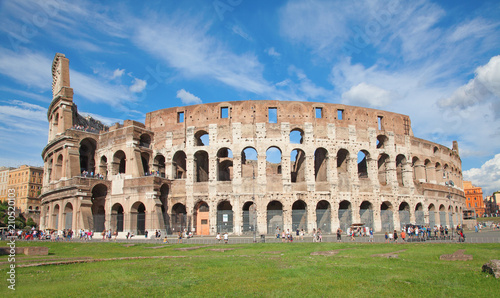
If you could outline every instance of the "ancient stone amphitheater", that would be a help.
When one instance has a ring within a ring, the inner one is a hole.
[[[409,116],[384,111],[329,103],[272,101],[239,101],[214,103],[164,109],[148,113],[144,123],[129,120],[107,127],[95,120],[78,114],[70,84],[68,59],[57,53],[53,62],[53,100],[48,110],[49,127],[49,141],[42,153],[45,164],[41,222],[42,228],[102,231],[110,229],[122,233],[132,232],[137,235],[156,230],[171,233],[190,231],[197,235],[212,235],[218,232],[228,232],[236,235],[251,234],[274,234],[277,228],[294,231],[298,229],[308,233],[317,228],[328,234],[340,227],[345,231],[353,224],[363,224],[377,231],[399,230],[403,224],[456,225],[460,221],[465,202],[462,187],[461,162],[456,142],[451,148],[414,137]]]

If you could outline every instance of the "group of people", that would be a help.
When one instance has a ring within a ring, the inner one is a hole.
[[[439,226],[435,225],[432,229],[428,226],[406,225],[402,229],[399,235],[403,242],[405,242],[409,239],[432,239],[432,231],[434,234],[434,238],[443,240],[449,237],[449,230],[447,226]],[[394,242],[398,243],[398,233],[395,229],[394,232],[385,232],[385,243]],[[458,241],[463,243],[465,240],[465,236],[461,225],[457,225],[456,232],[459,238]]]
[[[73,129],[84,131],[88,132],[99,133],[99,130],[92,127],[87,126],[77,125],[75,124],[73,127]]]
[[[118,234],[118,232],[112,232],[112,230],[110,229],[108,230],[103,230],[105,231],[101,232],[102,240],[111,240],[112,236],[114,236],[114,240],[116,241]]]
[[[278,227],[276,229],[276,237],[277,239],[281,239],[283,243],[288,242],[293,242],[294,238],[293,233],[288,228],[285,232],[284,228],[283,231]],[[296,239],[304,240],[305,233],[304,229],[300,229],[299,231],[298,227],[295,232]],[[315,229],[314,230],[313,234],[313,239],[317,237]]]
[[[156,176],[161,177],[159,176],[164,176],[164,174],[162,174],[157,170],[158,171],[154,171],[146,172],[143,174],[146,176]]]
[[[82,177],[87,178],[95,178],[103,180],[105,176],[99,173],[89,172],[85,170],[83,170],[81,174]]]
[[[227,232],[226,232],[222,235],[222,237],[220,233],[217,233],[216,238],[217,242],[220,243],[221,243],[223,237],[223,239],[225,244],[229,243],[228,242],[229,237]]]

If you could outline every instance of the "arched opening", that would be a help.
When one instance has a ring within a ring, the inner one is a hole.
[[[126,173],[126,157],[125,153],[121,150],[119,150],[114,154],[113,159],[113,165],[112,163],[113,169],[113,175]]]
[[[429,227],[433,227],[436,226],[436,219],[435,215],[436,211],[436,206],[435,208],[434,204],[430,204],[428,208],[429,216]]]
[[[143,235],[145,234],[146,220],[146,210],[145,205],[141,202],[138,201],[133,204],[131,208],[131,228],[132,230],[136,229],[136,235]]]
[[[143,134],[140,136],[139,145],[139,146],[147,148],[150,148],[151,140],[151,136],[148,134]]]
[[[53,167],[53,157],[49,157],[47,163],[48,163],[47,170],[47,174],[46,179],[47,183],[52,181],[54,178],[53,176],[52,178],[53,171],[52,173]]]
[[[303,230],[307,233],[307,206],[305,202],[301,200],[298,200],[293,203],[292,208],[292,231]]]
[[[315,152],[314,162],[315,166],[315,181],[318,182],[327,182],[328,162],[327,164],[328,156],[328,151],[324,148],[317,148]]]
[[[100,174],[104,176],[105,180],[107,178],[108,172],[108,168],[107,157],[103,155],[100,160],[99,169]]]
[[[209,178],[209,160],[208,153],[205,151],[198,151],[194,154],[195,166],[195,176],[196,174],[195,181],[198,182],[208,182]]]
[[[180,203],[175,203],[172,208],[171,221],[172,234],[177,234],[175,233],[181,232],[188,228],[187,223],[187,214],[185,205],[184,205]]]
[[[233,179],[233,156],[232,151],[228,148],[220,148],[217,154],[217,163],[218,173],[217,180],[220,181],[232,181]]]
[[[105,230],[105,203],[107,195],[107,186],[103,184],[96,184],[92,189],[92,198],[91,196],[92,206],[91,208],[92,212],[92,218],[88,220],[91,224],[91,229],[95,232],[101,232]]]
[[[350,179],[349,174],[349,157],[350,159],[349,152],[345,149],[340,149],[337,153],[337,172],[338,176],[339,190],[344,191],[348,191],[349,189],[349,183]]]
[[[399,186],[404,186],[404,176],[403,178],[404,172],[404,168],[406,165],[406,158],[404,155],[400,154],[396,156],[396,173],[397,179]]]
[[[163,184],[160,188],[160,194],[159,198],[161,203],[161,212],[160,219],[163,224],[163,228],[168,232],[166,233],[171,233],[170,222],[170,218],[168,212],[168,202],[169,188],[168,184]]]
[[[351,203],[348,201],[344,200],[339,203],[338,216],[339,220],[340,228],[345,231],[352,225],[352,210]]]
[[[382,203],[380,209],[381,215],[382,231],[389,232],[393,232],[394,228],[393,211],[393,207],[391,203],[386,201]]]
[[[421,203],[418,203],[415,208],[415,216],[416,224],[419,225],[425,225],[425,218],[423,210],[423,207]]]
[[[281,150],[277,147],[272,147],[268,148],[266,152],[266,174],[268,178],[268,183],[278,182],[278,180],[281,180],[281,167],[282,155]]]
[[[368,201],[363,201],[360,206],[360,210],[359,212],[361,223],[364,223],[365,226],[372,228],[374,228],[373,209],[373,208],[372,204]]]
[[[444,227],[445,225],[446,227],[446,211],[445,206],[441,204],[439,208],[440,224],[440,225]]]
[[[195,140],[195,145],[198,146],[209,146],[209,133],[203,130],[199,130],[201,131],[196,132],[194,136]]]
[[[388,140],[388,137],[384,135],[378,135],[376,145],[377,145],[377,149],[384,149]]]
[[[441,164],[438,161],[435,165],[435,175],[436,181],[438,184],[443,181],[444,181],[443,176],[443,172]]]
[[[317,228],[322,230],[325,233],[331,233],[331,206],[329,202],[324,200],[320,200],[316,206],[316,222]]]
[[[383,186],[387,185],[388,179],[388,168],[389,170],[388,164],[389,160],[390,160],[388,155],[384,153],[385,154],[380,154],[378,161],[378,173],[379,183]]]
[[[201,201],[196,204],[195,208],[194,217],[194,221],[196,224],[195,229],[196,235],[208,235],[210,234],[209,225],[209,207],[207,203],[203,201]]]
[[[233,224],[234,226],[233,217],[233,213],[232,206],[229,201],[223,201],[218,204],[217,209],[217,232],[220,233],[232,233],[233,231]]]
[[[80,159],[80,173],[85,172],[83,171],[88,172],[92,177],[95,172],[95,159],[94,159],[96,147],[96,142],[94,139],[90,138],[84,138],[80,143],[79,153]]]
[[[429,183],[432,180],[434,180],[434,172],[432,166],[433,166],[430,160],[428,159],[426,159],[424,163],[425,171],[425,181]]]
[[[417,184],[420,178],[419,175],[420,175],[419,170],[420,161],[418,157],[413,157],[412,160],[413,178],[415,184]]]
[[[155,158],[154,157],[153,170],[155,171],[155,175],[165,178],[165,157],[161,154],[157,154]]]
[[[56,161],[55,168],[55,180],[58,180],[62,178],[63,164],[63,155],[61,154],[59,154]]]
[[[60,209],[59,205],[55,205],[52,215],[52,225],[55,230],[59,230],[59,215]]]
[[[248,181],[248,179],[254,179],[257,175],[257,152],[254,148],[250,147],[248,147],[243,150],[242,149],[241,158],[241,167],[242,177],[243,181]]]
[[[243,231],[241,232],[245,233],[254,232],[254,231],[256,227],[257,220],[256,207],[255,203],[250,201],[248,201],[244,203],[243,208]]]
[[[174,179],[185,179],[186,177],[186,154],[182,151],[177,151],[174,155],[172,162],[172,166],[173,174]]]
[[[362,150],[358,152],[357,159],[358,165],[357,163],[358,174],[358,178],[361,179],[367,179],[369,178],[368,173],[368,161],[369,155],[368,151],[364,150]]]
[[[283,229],[283,207],[281,203],[281,202],[274,200],[267,205],[267,234],[272,234],[275,230],[279,229]]]
[[[71,230],[72,228],[73,211],[73,207],[71,203],[67,203],[64,209],[64,213],[65,219],[64,217],[65,227],[63,227],[67,230]]]
[[[305,159],[306,159],[304,151],[300,149],[294,149],[291,153],[291,157],[290,161],[291,165],[291,182],[294,183],[301,182],[305,182],[305,170],[306,164]]]
[[[290,143],[295,144],[302,144],[303,142],[303,138],[304,134],[303,130],[299,129],[300,128],[296,128],[292,130],[291,131],[289,135]]]
[[[112,206],[111,215],[111,229],[114,231],[119,232],[123,232],[124,228],[124,210],[122,205],[118,203],[117,203]]]
[[[453,211],[453,207],[450,205],[448,209],[448,221],[450,228],[454,226]]]
[[[406,225],[411,223],[410,220],[410,207],[408,203],[406,202],[402,202],[399,206],[399,213],[400,225],[400,229],[401,229]]]
[[[141,155],[142,166],[144,175],[146,176],[152,174],[150,173],[149,160],[149,154],[145,152],[142,152]]]

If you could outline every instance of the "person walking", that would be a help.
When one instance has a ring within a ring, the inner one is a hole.
[[[336,232],[337,236],[337,242],[341,242],[341,238],[342,230],[339,228],[341,227],[339,227]]]

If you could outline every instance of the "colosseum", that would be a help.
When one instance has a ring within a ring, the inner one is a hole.
[[[211,235],[224,231],[234,235],[257,234],[274,234],[277,228],[295,230],[302,229],[309,234],[315,228],[329,234],[340,226],[344,231],[353,224],[363,224],[377,231],[390,231],[408,223],[434,225],[453,225],[461,222],[465,202],[462,184],[461,162],[456,141],[451,148],[413,136],[410,118],[404,115],[385,111],[345,105],[314,102],[262,101],[233,101],[169,108],[147,113],[144,123],[129,120],[108,127],[93,119],[80,116],[73,101],[73,90],[70,86],[69,61],[63,54],[56,54],[52,64],[53,98],[48,110],[49,140],[42,153],[44,164],[44,184],[41,196],[42,204],[41,228],[101,231],[110,229],[121,234],[130,232],[139,235],[151,230],[160,230],[169,234],[188,231],[196,235]]]

